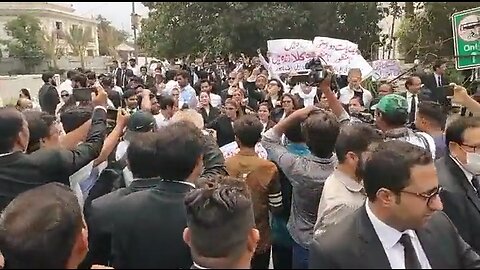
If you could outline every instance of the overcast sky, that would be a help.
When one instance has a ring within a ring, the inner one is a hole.
[[[101,15],[111,21],[116,28],[125,30],[131,32],[130,21],[130,15],[132,11],[132,2],[56,2],[58,3],[70,5],[71,4],[75,10],[75,14],[86,17]],[[136,13],[142,16],[148,16],[148,9],[140,2],[135,2],[135,9]]]

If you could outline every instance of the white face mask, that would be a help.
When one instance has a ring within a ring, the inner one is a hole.
[[[466,152],[467,156],[467,160],[466,164],[463,164],[466,170],[475,175],[480,175],[480,154],[474,153]]]

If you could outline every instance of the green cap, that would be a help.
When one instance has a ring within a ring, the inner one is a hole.
[[[402,96],[395,94],[389,94],[381,98],[376,107],[380,112],[390,115],[399,114],[397,113],[407,114],[408,112],[408,104],[406,98]]]

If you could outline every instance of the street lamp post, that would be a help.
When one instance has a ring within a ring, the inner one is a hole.
[[[137,38],[137,30],[139,25],[140,17],[139,15],[135,13],[135,2],[132,2],[131,24],[132,30],[133,28],[134,40],[134,54],[136,62],[138,63],[138,59]]]

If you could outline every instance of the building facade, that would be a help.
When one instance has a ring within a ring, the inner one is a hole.
[[[74,14],[75,9],[64,5],[47,2],[0,2],[0,40],[8,40],[12,38],[8,35],[5,29],[5,25],[10,21],[17,18],[17,16],[25,14],[31,15],[39,20],[42,28],[46,34],[56,39],[57,49],[61,50],[65,56],[72,53],[66,37],[72,28],[81,28],[90,33],[91,39],[87,47],[86,56],[90,56],[94,57],[99,56],[99,47],[98,40],[97,23],[95,19],[82,17]],[[5,52],[5,47],[1,50]],[[5,53],[2,54],[5,58]]]

